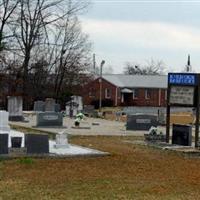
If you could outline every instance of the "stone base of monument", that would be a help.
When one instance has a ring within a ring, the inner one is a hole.
[[[88,148],[80,146],[68,144],[68,148],[55,148],[55,141],[51,141],[51,140],[49,141],[50,153],[51,153],[50,156],[55,157],[80,157],[78,156],[85,157],[94,157],[111,155],[107,152],[104,152],[93,149]]]
[[[27,148],[23,147],[19,148],[9,148],[9,153],[8,151],[9,155],[13,156],[24,155],[28,154],[27,153]]]
[[[77,129],[91,129],[91,127],[87,126],[73,126],[70,128]]]
[[[24,121],[24,117],[22,116],[9,116],[9,121]]]
[[[144,134],[145,139],[146,141],[155,142],[165,142],[166,140],[166,135],[158,135]]]
[[[63,148],[69,148],[69,144],[55,144],[54,146],[56,149]]]
[[[92,122],[92,125],[95,126],[97,126],[101,124],[98,122]]]
[[[64,128],[63,123],[63,118],[62,113],[50,112],[39,112],[41,113],[37,113],[36,122],[36,126],[32,126],[34,127],[38,127],[55,128],[60,128],[58,127]]]

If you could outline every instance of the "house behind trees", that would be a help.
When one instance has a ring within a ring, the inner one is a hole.
[[[167,97],[167,75],[134,75],[114,74],[109,75],[102,75],[102,106],[165,106]],[[83,98],[84,104],[93,104],[97,109],[99,104],[100,90],[100,76],[94,80],[88,83],[88,85],[84,87]]]

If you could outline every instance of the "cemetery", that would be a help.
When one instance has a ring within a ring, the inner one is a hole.
[[[0,186],[2,190],[0,198],[9,198],[5,188],[14,185],[12,196],[18,199],[33,199],[37,198],[58,199],[70,199],[82,197],[86,199],[101,198],[105,199],[138,198],[159,199],[160,195],[165,199],[193,199],[200,196],[199,190],[200,184],[199,158],[200,154],[195,127],[197,117],[191,106],[184,102],[183,106],[179,101],[174,104],[174,95],[182,95],[182,89],[180,94],[175,90],[176,86],[173,82],[169,94],[169,103],[170,109],[159,108],[125,107],[121,110],[114,111],[114,116],[112,120],[106,119],[106,113],[113,114],[103,110],[101,114],[91,106],[78,106],[81,101],[81,97],[72,97],[70,102],[66,102],[65,113],[61,112],[60,106],[51,98],[34,102],[33,111],[25,112],[21,109],[23,102],[21,98],[9,97],[8,111],[0,111],[0,162],[1,176]],[[178,121],[184,113],[193,113],[190,124]],[[79,124],[76,128],[76,118],[80,119]],[[193,94],[194,103],[196,94]],[[187,99],[193,106],[192,101]],[[64,191],[61,196],[60,190]],[[18,184],[19,180],[23,185]],[[188,87],[183,84],[183,88]],[[37,193],[42,190],[42,194]]]
[[[199,19],[200,1],[171,1],[97,0],[0,0],[0,200],[200,200],[200,79],[199,56]],[[192,64],[189,59],[191,54]]]
[[[5,158],[25,156],[41,157],[43,156],[47,157],[66,156],[77,156],[85,155],[83,156],[92,155],[108,155],[108,153],[95,150],[74,145],[68,143],[67,133],[61,132],[57,132],[55,140],[49,140],[49,136],[46,134],[35,134],[29,133],[25,134],[22,132],[10,129],[8,122],[9,116],[8,112],[4,111],[0,111],[0,158]]]

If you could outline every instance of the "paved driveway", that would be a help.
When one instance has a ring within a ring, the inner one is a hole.
[[[88,118],[85,120],[81,122],[81,127],[84,127],[81,129],[76,129],[72,128],[74,125],[74,119],[71,119],[67,117],[64,117],[63,123],[64,127],[60,128],[44,128],[40,127],[38,128],[34,127],[36,124],[36,119],[35,115],[29,115],[28,120],[30,121],[28,122],[10,122],[10,124],[16,125],[29,128],[32,128],[36,130],[49,131],[47,132],[57,133],[62,131],[66,131],[68,134],[77,135],[118,135],[118,136],[122,135],[126,135],[143,136],[144,133],[147,133],[147,131],[126,131],[125,124],[124,122],[112,121],[102,119],[98,118]],[[94,123],[99,123],[99,125],[91,125]]]

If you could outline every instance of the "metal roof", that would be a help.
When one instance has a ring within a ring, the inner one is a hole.
[[[115,74],[103,74],[102,77],[106,80],[115,85],[122,88],[126,87],[129,88],[163,88],[163,89],[167,88],[167,75],[133,75]]]

